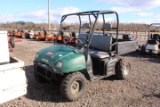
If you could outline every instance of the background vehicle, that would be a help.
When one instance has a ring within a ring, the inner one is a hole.
[[[137,46],[137,42],[135,41],[120,39],[118,38],[119,20],[117,12],[113,11],[102,11],[96,10],[98,11],[91,11],[81,12],[64,15],[62,16],[61,21],[60,31],[63,32],[62,25],[67,18],[71,18],[76,16],[79,22],[78,38],[74,38],[78,41],[75,47],[68,45],[61,45],[52,46],[41,50],[37,52],[34,61],[34,74],[37,81],[41,83],[44,83],[50,80],[56,80],[60,85],[60,91],[63,96],[67,99],[71,101],[76,100],[81,97],[85,93],[86,85],[86,79],[93,81],[96,79],[99,79],[111,76],[112,75],[116,75],[120,79],[126,79],[131,69],[130,63],[123,59],[118,56],[120,55],[135,51]],[[96,26],[96,23],[98,23],[98,19],[103,19],[102,28],[102,32],[98,32],[95,30]],[[114,27],[106,21],[108,15],[112,15],[115,19],[116,24]],[[82,23],[83,16],[88,17],[89,23]],[[84,29],[88,29],[87,33]],[[110,34],[110,31],[115,32]]]
[[[32,30],[27,31],[29,32],[25,32],[26,36],[26,38],[28,38],[33,39],[34,37],[34,31]]]
[[[151,27],[159,28],[157,27],[160,26],[160,23],[153,23],[151,24],[150,25],[148,31],[148,39],[146,44],[142,45],[141,49],[141,53],[154,54],[152,55],[156,54],[154,55],[160,54],[160,31],[158,32],[151,32]]]
[[[45,40],[45,35],[44,37],[43,31],[39,31],[38,34],[39,35],[35,35],[35,39],[38,40]]]
[[[14,31],[13,29],[13,36],[17,37],[18,36],[18,32],[16,28]]]
[[[76,43],[75,38],[77,38],[75,29],[76,28],[72,25],[65,27],[68,28],[65,32],[69,33],[67,34],[69,35],[65,35],[63,39],[63,42],[71,45],[75,45],[75,41]],[[71,30],[71,28],[72,28],[72,29]],[[67,32],[67,30],[68,30],[68,31]]]
[[[56,37],[57,36],[53,33],[48,33],[46,36],[45,41],[54,41]]]

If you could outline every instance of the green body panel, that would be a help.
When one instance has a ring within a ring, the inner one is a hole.
[[[86,64],[84,55],[73,48],[66,46],[53,46],[43,49],[38,52],[37,53],[36,57],[34,61],[39,62],[45,63],[46,64],[50,66],[53,70],[54,71],[60,73],[60,72],[63,73],[68,73],[70,72],[82,70],[86,68]],[[63,64],[61,68],[58,68],[55,66],[58,61],[62,62]],[[47,54],[48,53],[50,54]]]

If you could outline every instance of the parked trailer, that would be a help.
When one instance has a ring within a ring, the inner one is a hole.
[[[7,31],[0,31],[0,42],[1,46],[0,61],[0,104],[8,101],[21,96],[26,94],[27,92],[27,80],[24,69],[24,62],[14,57],[10,56],[9,55],[8,42],[7,35]]]

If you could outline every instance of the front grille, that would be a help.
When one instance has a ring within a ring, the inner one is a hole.
[[[46,70],[51,71],[52,71],[52,69],[48,64],[40,62],[38,62],[37,65]]]
[[[46,69],[43,68],[45,67],[37,66],[37,72],[44,76],[48,78],[51,78],[51,72]]]
[[[41,73],[45,75],[45,73],[46,71],[51,73],[62,74],[64,73],[60,72],[57,72],[52,69],[53,68],[49,66],[49,65],[42,62],[34,62],[36,66],[41,68],[42,69],[44,70],[40,72],[43,72]]]

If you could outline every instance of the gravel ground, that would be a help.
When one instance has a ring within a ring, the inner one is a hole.
[[[41,49],[50,46],[54,44],[51,42],[39,41],[35,41],[23,39],[23,41],[21,42],[16,42],[16,46],[13,53],[12,51],[10,55],[13,55],[19,59],[24,61],[25,63],[25,67],[26,75],[28,79],[28,82],[27,95],[21,97],[2,104],[1,103],[0,107],[83,107],[138,107],[159,107],[160,99],[160,58],[155,56],[143,56],[137,53],[134,53],[123,56],[121,56],[125,58],[131,63],[132,67],[132,70],[127,80],[117,80],[114,76],[91,83],[90,81],[87,81],[87,87],[86,92],[84,96],[78,100],[73,102],[69,102],[62,98],[59,92],[59,90],[58,86],[53,83],[41,84],[40,84],[34,79],[33,72],[33,60],[36,52]]]

